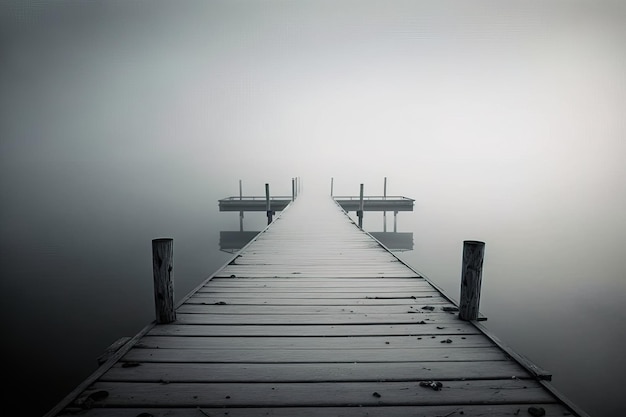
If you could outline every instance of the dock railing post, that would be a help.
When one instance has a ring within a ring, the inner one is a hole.
[[[292,201],[294,201],[296,197],[296,191],[295,178],[292,178]]]
[[[383,199],[386,200],[387,190],[387,177],[384,177],[384,184],[383,195]],[[383,231],[386,232],[387,230],[387,224],[386,215],[386,211],[383,211]]]
[[[154,293],[156,316],[156,322],[160,324],[165,324],[173,322],[177,319],[174,307],[173,268],[173,238],[159,238],[152,240],[153,266]]]
[[[268,226],[272,221],[272,213],[271,208],[270,197],[269,184],[267,183],[265,184],[266,200],[266,204],[267,222]]]
[[[364,203],[363,198],[364,184],[360,183],[360,192],[359,209],[357,213],[358,219],[358,224],[359,228],[362,228],[363,224],[363,215]]]
[[[240,227],[240,231],[243,231],[243,225],[244,211],[240,211],[239,213]],[[239,180],[239,200],[242,200],[243,195],[242,192],[242,180]]]
[[[335,178],[331,177],[330,190],[330,196],[333,197],[333,185],[334,179]]]
[[[469,321],[474,320],[478,320],[479,314],[479,306],[481,289],[482,271],[483,264],[485,243],[478,241],[469,241],[464,241],[463,250],[461,281],[461,288],[459,308],[459,319]]]

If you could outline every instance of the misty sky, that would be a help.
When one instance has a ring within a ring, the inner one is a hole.
[[[483,181],[501,182],[503,175],[516,185],[536,178],[557,177],[562,181],[602,183],[623,175],[626,51],[624,47],[626,6],[620,1],[312,1],[21,1],[2,4],[2,174],[72,177],[79,174],[108,183],[122,180],[132,188],[134,177],[158,176],[153,167],[166,164],[177,179],[211,175],[236,161],[302,176],[316,171],[341,177],[342,169],[383,172],[400,169],[402,162],[430,175],[456,178],[457,172],[476,172]]]
[[[137,219],[121,217],[117,211],[154,203],[166,210],[211,188],[221,196],[237,193],[236,179],[244,177],[248,192],[263,193],[263,182],[284,184],[272,190],[289,195],[291,177],[300,176],[309,187],[318,179],[325,187],[334,175],[337,193],[358,193],[358,182],[366,182],[366,194],[381,194],[383,175],[395,179],[395,191],[456,206],[471,199],[502,213],[530,201],[550,201],[562,207],[583,207],[579,217],[616,218],[609,227],[625,229],[626,157],[626,3],[618,1],[136,1],[83,1],[5,1],[1,3],[0,130],[0,185],[4,200],[2,231],[18,234],[26,241],[37,235],[36,221],[63,221],[69,216],[87,222],[97,209],[103,221],[131,222]]]

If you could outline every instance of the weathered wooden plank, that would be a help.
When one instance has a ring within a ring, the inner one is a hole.
[[[334,363],[345,362],[389,362],[420,361],[424,362],[435,361],[489,361],[508,360],[508,356],[498,349],[493,347],[455,348],[442,345],[441,347],[433,348],[401,348],[393,349],[377,348],[348,350],[344,349],[268,349],[264,350],[244,349],[217,349],[213,350],[191,349],[146,349],[138,348],[132,349],[121,359],[128,362],[185,362],[208,363],[242,363],[246,362],[257,363],[305,363],[328,362]]]
[[[142,363],[137,366],[126,366],[119,364],[109,370],[101,379],[102,381],[153,382],[291,382],[340,382],[359,381],[364,382],[391,381],[440,380],[482,379],[510,379],[515,376],[528,376],[523,369],[513,361],[477,361],[473,362],[423,362],[365,363],[300,363],[296,364],[274,363],[269,364],[247,363],[243,364],[201,363]]]
[[[504,380],[443,381],[443,387],[439,391],[420,386],[418,382],[366,382],[314,383],[132,383],[98,382],[76,402],[89,398],[90,393],[105,391],[108,395],[95,398],[92,405],[97,407],[126,406],[211,407],[232,406],[244,407],[263,406],[311,406],[324,407],[328,406],[389,405],[434,405],[525,403],[551,403],[555,400],[535,381],[508,379]]]
[[[204,337],[200,336],[192,337],[170,336],[146,336],[135,346],[139,348],[182,349],[230,349],[234,348],[243,349],[346,349],[354,350],[359,349],[382,348],[390,349],[403,348],[413,348],[438,347],[445,342],[449,347],[464,348],[495,346],[492,342],[480,335],[456,335],[451,327],[451,333],[437,336],[392,336],[384,337],[380,336],[374,337],[369,336],[353,337],[291,337],[287,336],[277,337]]]
[[[343,324],[392,324],[407,323],[425,324],[429,321],[436,322],[450,322],[459,327],[466,325],[453,314],[442,312],[437,313],[407,314],[364,314],[352,313],[339,315],[333,314],[300,315],[268,314],[259,315],[253,314],[218,314],[208,315],[179,313],[177,317],[177,324],[209,324],[234,325],[239,324],[272,325]]]
[[[432,286],[427,283],[408,286],[369,287],[361,286],[347,287],[325,286],[321,285],[313,286],[309,286],[303,285],[290,287],[269,285],[252,287],[247,287],[229,286],[229,287],[209,285],[202,287],[198,292],[227,293],[252,293],[256,294],[271,293],[289,293],[294,292],[299,293],[311,291],[329,293],[346,293],[350,294],[355,292],[360,293],[377,293],[384,294],[389,292],[393,293],[397,293],[419,291],[432,291]]]
[[[194,304],[214,305],[216,303],[227,302],[227,305],[238,305],[275,306],[283,305],[288,306],[343,306],[347,307],[354,306],[385,306],[402,305],[407,306],[422,307],[427,305],[438,306],[442,304],[449,304],[449,301],[437,294],[416,298],[407,297],[393,298],[363,298],[359,299],[333,298],[324,299],[320,298],[303,299],[301,298],[276,298],[269,300],[257,297],[253,298],[245,297],[219,297],[215,295],[197,294],[192,296],[185,301],[185,305]]]
[[[367,406],[337,407],[287,407],[265,408],[208,407],[170,408],[102,408],[80,409],[80,416],[89,417],[137,417],[143,414],[156,417],[256,417],[262,416],[273,417],[417,417],[517,417],[530,415],[527,410],[532,406],[543,408],[547,416],[565,416],[570,415],[569,410],[558,404],[532,403],[518,404],[478,405],[469,405],[465,404],[457,405],[429,406]]]
[[[389,315],[410,313],[415,314],[423,314],[428,311],[423,308],[434,308],[434,311],[442,312],[444,308],[455,308],[451,303],[431,305],[433,303],[416,305],[386,305],[346,306],[342,305],[334,306],[330,306],[272,305],[239,305],[229,304],[223,305],[218,302],[208,304],[186,303],[178,308],[178,313],[201,314],[253,314],[257,315],[266,314],[310,315],[327,314],[385,314]],[[448,314],[456,314],[449,311]]]
[[[318,291],[300,292],[277,292],[266,294],[267,293],[239,292],[213,292],[202,290],[198,291],[196,295],[218,295],[221,297],[229,296],[247,298],[319,298],[323,299],[334,298],[352,299],[357,298],[379,297],[392,298],[416,298],[426,296],[441,296],[436,290],[423,289],[418,291],[415,290],[403,292],[367,292],[339,293]]]
[[[282,277],[287,278],[293,275],[299,275],[303,277],[316,277],[320,276],[337,277],[354,277],[360,275],[365,278],[386,277],[409,277],[413,276],[407,271],[385,271],[367,270],[341,271],[338,268],[332,271],[312,270],[304,270],[300,268],[296,269],[274,269],[260,270],[256,267],[252,267],[248,269],[241,269],[236,271],[230,270],[224,271],[224,275],[219,276],[250,277],[256,277],[277,278]]]
[[[341,286],[346,285],[363,285],[367,286],[403,284],[410,284],[414,282],[427,281],[422,277],[418,276],[412,277],[397,278],[391,277],[371,277],[367,278],[361,277],[300,277],[296,275],[291,277],[270,278],[258,277],[242,277],[238,278],[224,277],[214,277],[209,281],[211,285],[249,284],[250,285],[262,284],[283,285],[295,285],[318,284],[329,285],[336,284]]]
[[[380,324],[360,325],[267,325],[263,326],[251,325],[185,325],[181,324],[171,325],[159,325],[154,327],[149,331],[148,335],[213,336],[324,336],[328,337],[341,336],[375,336],[434,335],[449,334],[453,331],[457,334],[477,334],[481,333],[473,326],[469,325],[448,327],[445,323],[430,323],[424,324],[398,324],[384,325]]]
[[[424,278],[418,277],[401,278],[375,277],[364,279],[352,277],[345,278],[320,278],[300,277],[299,276],[284,278],[261,278],[257,277],[239,278],[213,278],[206,284],[218,287],[256,287],[270,285],[274,287],[295,287],[299,288],[316,287],[346,287],[351,288],[360,287],[367,288],[371,287],[376,288],[382,287],[405,286],[409,286],[422,283],[428,283]]]
[[[350,270],[357,270],[374,268],[382,270],[404,270],[406,267],[395,258],[383,259],[361,259],[357,265],[345,259],[334,259],[314,256],[309,259],[290,259],[284,256],[274,258],[264,257],[253,258],[249,257],[241,257],[225,270],[232,269],[237,269],[236,267],[251,267],[275,268],[292,267],[296,266],[311,270],[316,269],[323,271],[335,269],[338,267],[346,267]]]
[[[304,277],[338,277],[336,278],[358,276],[375,278],[387,276],[396,277],[415,277],[415,273],[407,269],[399,268],[387,268],[383,269],[365,268],[358,268],[354,267],[350,268],[340,267],[329,269],[310,267],[312,268],[288,267],[284,267],[280,268],[276,266],[265,268],[260,268],[258,264],[248,267],[228,267],[222,270],[218,276],[233,277],[264,277],[268,278],[277,277],[289,277],[293,275],[298,275]]]

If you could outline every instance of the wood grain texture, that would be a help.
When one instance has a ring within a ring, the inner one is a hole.
[[[466,404],[435,406],[367,406],[337,407],[276,407],[272,408],[262,407],[249,408],[229,407],[152,408],[148,407],[130,408],[105,408],[79,409],[80,416],[91,417],[137,417],[144,413],[149,416],[160,417],[256,417],[264,416],[271,417],[414,417],[515,417],[530,415],[527,411],[530,406],[540,407],[544,409],[547,416],[565,416],[572,415],[568,409],[558,404],[533,403],[532,405],[525,403],[489,405],[470,405]]]
[[[383,362],[363,363],[275,363],[269,364],[247,363],[243,364],[201,363],[143,363],[139,366],[125,366],[121,363],[112,368],[102,377],[102,381],[151,382],[165,381],[170,382],[297,382],[369,381],[461,380],[469,375],[474,379],[510,379],[515,376],[525,376],[523,368],[511,361],[481,361],[472,363],[456,362],[399,362],[387,363]]]
[[[95,406],[109,407],[119,406],[218,407],[254,407],[277,406],[281,407],[298,406],[302,407],[357,406],[471,404],[534,403],[550,403],[556,401],[537,382],[524,380],[509,379],[505,380],[445,381],[440,391],[421,386],[418,382],[333,382],[311,383],[154,383],[130,382],[126,383],[100,382],[93,385],[91,392],[107,392],[106,397],[93,402]],[[90,392],[85,392],[83,398],[88,398]]]

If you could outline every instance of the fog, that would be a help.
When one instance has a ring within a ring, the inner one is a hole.
[[[414,250],[397,254],[457,299],[462,240],[473,239],[486,241],[482,310],[495,334],[554,374],[555,385],[595,417],[615,413],[625,390],[620,378],[626,367],[618,347],[623,345],[625,277],[626,199],[626,4],[618,1],[386,1],[249,1],[82,1],[42,2],[3,1],[0,5],[0,158],[2,303],[3,354],[25,365],[11,375],[15,392],[37,392],[42,404],[34,415],[42,415],[91,372],[97,355],[118,337],[134,335],[153,318],[150,239],[166,236],[175,238],[176,293],[179,299],[227,261],[230,255],[218,250],[219,230],[238,230],[238,215],[217,212],[217,199],[238,194],[239,179],[245,195],[263,195],[266,182],[274,195],[291,195],[291,177],[300,176],[303,190],[329,190],[332,176],[335,195],[357,195],[363,182],[366,195],[382,195],[384,177],[388,177],[388,194],[415,198],[415,212],[398,214],[399,231],[414,232]],[[364,229],[382,231],[382,216],[365,214]],[[264,217],[246,216],[246,230],[261,230]]]

